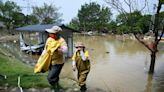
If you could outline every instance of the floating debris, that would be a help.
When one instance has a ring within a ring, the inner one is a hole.
[[[105,52],[108,54],[111,52],[107,51]]]

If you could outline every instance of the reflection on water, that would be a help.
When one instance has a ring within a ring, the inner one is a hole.
[[[150,54],[148,50],[141,44],[136,41],[128,40],[123,41],[121,40],[117,40],[113,37],[109,36],[83,36],[75,35],[74,38],[74,42],[81,41],[85,44],[87,48],[86,49],[90,52],[91,64],[91,70],[87,80],[87,85],[88,87],[104,89],[108,92],[109,92],[110,89],[112,92],[163,92],[164,88],[164,48],[163,50],[164,44],[160,44],[159,49],[160,52],[157,54],[157,58],[156,62],[155,71],[154,75],[148,75],[149,66],[150,62]],[[63,70],[62,68],[61,77],[66,77],[74,79],[76,79],[76,72],[73,72],[72,69],[71,63],[71,59],[69,59],[65,64]],[[32,57],[34,61],[37,60],[38,56],[37,55],[33,55]]]
[[[147,77],[147,81],[146,88],[144,92],[153,92],[151,91],[152,89],[152,83],[153,75],[152,74],[148,74]]]
[[[144,92],[163,92],[164,90],[164,71],[163,67],[164,69],[164,64],[160,64],[162,65],[158,65],[157,69],[156,67],[156,73],[155,71],[154,75],[149,74],[148,76],[147,74],[147,82],[146,87]],[[157,64],[159,64],[158,62]]]

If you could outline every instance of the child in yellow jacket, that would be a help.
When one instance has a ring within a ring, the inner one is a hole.
[[[90,71],[90,64],[88,51],[85,50],[85,47],[83,43],[81,42],[77,42],[76,46],[74,47],[76,47],[76,51],[73,56],[72,58],[73,62],[72,61],[73,70],[74,72],[77,68],[78,73],[77,76],[81,92],[85,92],[86,90],[86,82],[87,76]]]

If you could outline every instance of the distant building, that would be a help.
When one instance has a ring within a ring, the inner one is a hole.
[[[48,29],[55,25],[55,24],[38,24],[34,25],[29,25],[24,27],[16,28],[17,32],[18,30],[20,34],[20,48],[22,51],[31,52],[36,52],[40,51],[39,52],[43,50],[46,40],[48,36],[48,33],[44,30],[47,29]],[[80,32],[76,30],[75,30],[64,25],[57,25],[61,27],[63,31],[60,32],[61,36],[65,39],[68,45],[68,52],[66,56],[67,57],[71,57],[73,53],[73,32]]]

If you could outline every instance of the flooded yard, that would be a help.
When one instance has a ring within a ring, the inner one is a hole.
[[[111,92],[109,91],[116,92],[162,92],[164,89],[164,51],[163,46],[164,48],[164,43],[160,43],[159,48],[159,52],[157,53],[157,57],[155,67],[155,71],[154,75],[148,75],[149,66],[150,62],[150,54],[148,50],[141,44],[137,41],[129,40],[118,40],[114,37],[108,36],[83,36],[75,35],[74,38],[74,42],[81,41],[85,44],[87,48],[85,48],[89,51],[91,62],[91,70],[87,80],[87,87],[90,88],[97,88],[105,90],[107,92]],[[1,43],[0,46],[3,46],[7,48],[9,48],[13,51],[18,53],[16,54],[15,52],[16,57],[22,58],[19,56],[23,56],[26,58],[23,60],[30,62],[36,62],[38,56],[33,54],[32,59],[28,59],[30,55],[26,57],[25,53],[20,53],[18,42],[16,43],[11,42],[13,43]],[[76,79],[76,72],[72,72],[71,60],[69,59],[65,64],[63,69],[61,73],[61,77],[66,77],[74,79]]]
[[[74,38],[74,42],[81,41],[86,45],[87,49],[90,53],[91,63],[91,69],[90,73],[88,77],[87,84],[88,87],[91,87],[103,89],[108,92],[110,91],[115,92],[162,92],[164,89],[164,49],[160,49],[159,48],[159,53],[157,54],[157,58],[156,62],[155,71],[154,75],[148,75],[149,66],[150,62],[150,54],[148,50],[141,44],[137,41],[129,40],[121,41],[123,40],[118,40],[112,37],[108,36],[103,36],[105,37],[99,36],[75,36]],[[69,62],[67,63],[66,63],[63,70],[64,74],[67,74],[64,76],[71,76],[72,72],[68,70],[71,70],[71,63]],[[160,48],[164,47],[164,44],[160,44]],[[73,79],[76,75],[76,73],[74,73],[74,77],[72,74]]]

